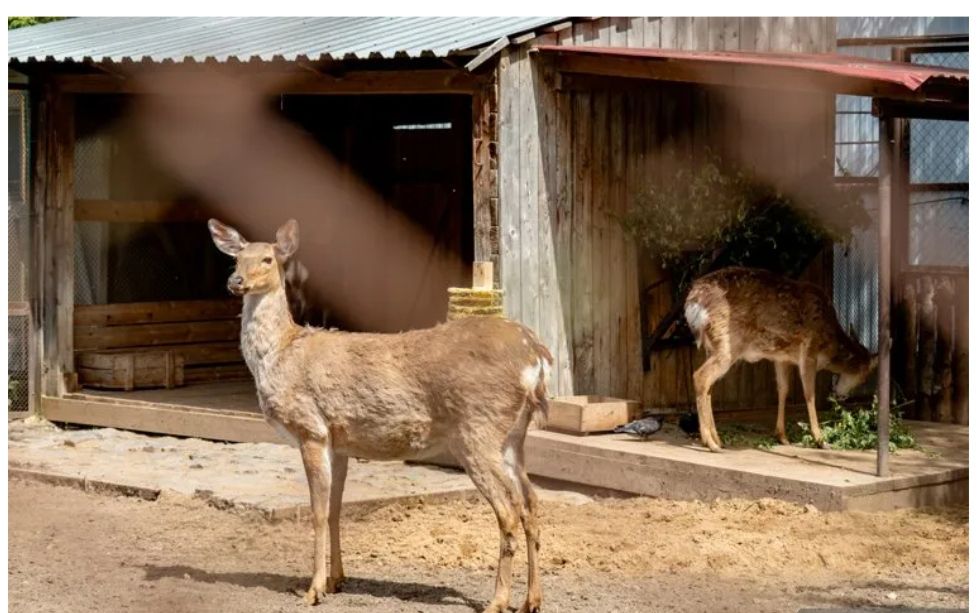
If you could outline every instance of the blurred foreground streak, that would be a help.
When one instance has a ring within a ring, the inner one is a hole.
[[[136,125],[157,162],[206,203],[215,217],[240,229],[248,240],[273,241],[276,228],[291,217],[301,225],[299,259],[310,272],[305,284],[316,302],[322,304],[347,328],[357,330],[397,331],[411,323],[427,278],[439,270],[459,270],[464,264],[458,255],[436,246],[429,234],[353,176],[309,136],[274,113],[270,104],[279,88],[256,88],[255,83],[204,70],[198,73],[169,74],[155,71],[144,79],[139,104],[134,107]]]

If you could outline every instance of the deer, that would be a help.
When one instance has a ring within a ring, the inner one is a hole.
[[[831,301],[822,289],[811,283],[790,279],[764,270],[740,267],[727,267],[694,280],[685,301],[684,314],[699,349],[705,347],[707,358],[693,374],[701,443],[713,452],[721,451],[722,443],[715,425],[711,402],[711,386],[739,361],[755,362],[766,358],[774,363],[778,400],[775,434],[780,444],[789,445],[785,430],[785,406],[793,365],[798,367],[807,408],[811,434],[820,447],[827,448],[817,417],[815,400],[816,374],[821,369],[838,374],[833,393],[843,399],[856,387],[863,383],[877,366],[878,358],[842,329]]]
[[[528,583],[523,613],[539,612],[542,598],[538,560],[540,546],[536,495],[525,469],[524,441],[529,427],[542,425],[548,416],[547,383],[553,358],[531,330],[517,322],[495,317],[464,318],[425,329],[392,334],[356,333],[296,325],[291,315],[284,284],[284,267],[299,247],[299,224],[292,219],[277,230],[275,243],[247,242],[236,229],[212,218],[207,224],[216,247],[236,261],[226,286],[231,293],[242,297],[241,350],[254,379],[260,408],[267,422],[299,450],[309,486],[314,536],[313,577],[303,600],[314,606],[339,589],[345,578],[341,556],[339,521],[349,457],[377,460],[417,460],[449,451],[458,461],[496,514],[500,544],[494,597],[484,612],[499,613],[508,609],[518,531],[522,526],[527,545]],[[326,563],[329,532],[329,571]]]

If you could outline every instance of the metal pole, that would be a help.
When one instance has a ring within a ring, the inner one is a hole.
[[[879,310],[878,333],[879,344],[878,385],[878,429],[877,474],[881,478],[889,475],[890,380],[890,370],[891,290],[892,280],[891,276],[892,202],[893,145],[895,134],[895,119],[883,115],[879,120],[879,262]]]

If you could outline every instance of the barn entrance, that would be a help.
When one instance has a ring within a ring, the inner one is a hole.
[[[131,116],[140,98],[121,94],[76,95],[75,108],[74,173],[75,218],[74,233],[74,380],[69,385],[70,393],[47,413],[52,419],[208,436],[198,430],[174,431],[161,412],[140,419],[133,409],[257,412],[254,388],[238,347],[240,302],[229,297],[224,287],[231,261],[213,247],[205,222],[212,215],[227,219],[228,206],[220,210],[160,164]],[[303,323],[350,330],[387,332],[431,326],[445,319],[448,287],[468,284],[473,252],[471,133],[472,98],[468,95],[293,95],[271,97],[269,105],[287,130],[297,131],[336,161],[346,180],[361,182],[386,204],[378,223],[405,218],[423,236],[419,257],[397,283],[372,285],[368,290],[344,277],[313,294],[296,289],[303,305],[294,305],[294,315]],[[370,318],[353,319],[332,305],[338,295],[350,301],[352,291],[360,292],[355,301],[386,305]],[[301,241],[300,258],[312,267],[319,254]],[[302,234],[314,245],[318,230],[300,220]],[[385,245],[379,243],[375,254],[349,253],[349,258],[383,257]],[[452,267],[426,254],[451,254]],[[271,226],[253,240],[271,240],[276,228]],[[345,218],[329,220],[342,229]],[[127,418],[111,417],[129,411]]]

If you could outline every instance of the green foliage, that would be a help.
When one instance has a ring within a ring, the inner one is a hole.
[[[718,426],[718,433],[724,446],[731,448],[747,448],[772,449],[778,442],[771,431],[755,424],[732,424]]]
[[[792,196],[738,169],[726,168],[715,157],[698,167],[682,167],[667,181],[647,188],[638,193],[621,222],[626,230],[669,270],[680,296],[699,274],[730,265],[759,267],[790,276],[798,275],[827,242],[847,240],[853,228],[866,225],[869,219],[859,201],[838,191],[829,177],[815,177],[799,182],[794,192],[806,196]]]
[[[8,17],[8,30],[10,30],[66,19],[66,17],[31,17],[15,16],[13,17]]]
[[[876,449],[878,442],[877,422],[878,416],[878,400],[876,395],[869,406],[846,408],[831,398],[832,410],[832,418],[820,424],[825,441],[834,449],[846,449],[857,450]],[[901,417],[900,405],[894,405],[890,414],[889,443],[889,450],[917,448],[918,446],[913,435]],[[798,424],[802,434],[799,442],[806,446],[817,446],[806,424]]]

